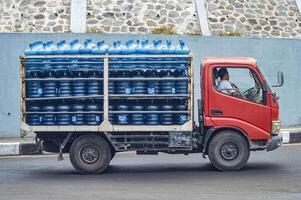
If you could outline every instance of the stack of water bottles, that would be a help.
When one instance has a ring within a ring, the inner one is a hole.
[[[181,125],[188,121],[187,108],[188,103],[187,100],[119,100],[117,101],[112,101],[113,106],[111,106],[110,111],[113,111],[114,113],[110,119],[111,123],[121,125]]]
[[[77,38],[69,42],[63,40],[56,43],[52,41],[47,42],[39,41],[33,42],[25,52],[25,68],[27,108],[27,123],[31,125],[57,125],[61,126],[74,125],[100,125],[103,119],[103,103],[102,99],[103,91],[103,71],[104,59],[100,55],[109,55],[109,94],[121,96],[120,100],[114,101],[110,99],[109,111],[115,111],[113,115],[109,113],[109,117],[112,124],[127,125],[161,125],[184,124],[188,119],[187,114],[183,114],[187,109],[187,100],[168,101],[160,101],[153,97],[159,95],[164,96],[168,99],[169,95],[180,96],[187,95],[189,82],[188,71],[188,56],[181,56],[190,54],[189,49],[181,39],[176,45],[169,41],[156,40],[152,41],[144,40],[129,40],[125,42],[115,41],[109,47],[103,40],[93,44],[92,39],[86,39],[81,43]],[[145,101],[131,101],[126,98],[132,95],[145,96]],[[168,112],[177,110],[182,112],[180,114]],[[163,114],[156,113],[156,111],[167,111]],[[128,111],[137,111],[137,113],[125,113]],[[129,57],[123,55],[138,55]],[[142,113],[149,111],[148,115]],[[163,55],[173,55],[168,57]]]

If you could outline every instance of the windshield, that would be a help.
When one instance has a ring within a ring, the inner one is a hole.
[[[269,80],[266,80],[265,76],[266,77],[264,73],[262,72],[258,63],[257,64],[257,68],[260,74],[264,81],[263,85],[264,83],[264,88],[271,92],[272,94],[272,90],[268,81]]]

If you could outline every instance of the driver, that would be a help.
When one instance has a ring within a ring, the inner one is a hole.
[[[225,68],[220,68],[217,73],[220,78],[220,80],[217,87],[217,90],[222,92],[228,94],[236,96],[239,96],[238,92],[235,90],[235,86],[229,80],[229,74],[227,69]]]

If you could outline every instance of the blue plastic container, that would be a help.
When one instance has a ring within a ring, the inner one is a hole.
[[[56,124],[55,120],[55,116],[56,115],[52,114],[54,111],[55,113],[55,106],[53,105],[45,105],[42,107],[42,111],[45,112],[49,112],[49,113],[45,114],[42,115],[42,125],[54,125]],[[51,112],[52,112],[51,115],[50,113]]]
[[[57,95],[57,85],[56,81],[52,81],[53,80],[49,81],[44,81],[42,82],[43,90],[43,97],[56,97]]]
[[[58,96],[63,97],[73,96],[72,95],[72,85],[71,81],[65,80],[61,81],[58,81]]]
[[[95,44],[92,43],[92,39],[85,39],[84,44],[84,45],[80,47],[79,52],[81,54],[90,54],[95,47]]]
[[[109,54],[121,54],[120,41],[114,41],[113,44],[114,45],[110,47],[107,51]]]
[[[131,82],[126,80],[121,80],[123,81],[116,81],[115,84],[115,88],[116,86],[115,90],[116,94],[131,94],[132,91]],[[123,72],[116,75],[119,77],[130,77],[130,74],[127,72]]]
[[[52,54],[54,49],[56,49],[56,46],[53,41],[50,41],[43,43],[43,48],[39,49],[38,52],[39,55],[50,55]]]
[[[84,125],[85,121],[85,114],[80,113],[76,114],[78,113],[74,114],[72,114],[72,124],[75,125]],[[85,109],[85,104],[81,103],[76,103],[72,105],[71,110],[73,112],[83,112]]]
[[[176,121],[175,119],[176,124],[182,125],[183,124],[188,121],[188,117],[187,114],[176,114]],[[175,110],[182,111],[187,111],[187,106],[185,102],[182,101],[180,102],[175,106]]]
[[[56,107],[56,111],[59,112],[63,112],[61,113],[56,115],[56,121],[57,125],[66,126],[71,125],[72,115],[67,113],[63,113],[65,112],[69,112],[71,110],[71,106],[67,104],[63,103],[61,104]]]
[[[188,48],[183,40],[179,40],[179,44],[175,49],[175,54],[189,54],[190,52],[189,48]]]
[[[88,125],[98,125],[102,122],[103,118],[103,116],[102,114],[92,113],[90,114],[85,114],[85,123]],[[98,112],[102,110],[101,105],[101,104],[93,101],[86,104],[86,111],[94,112]]]
[[[135,114],[131,114],[131,124],[134,125],[143,125],[144,123],[144,114],[142,113],[133,113]],[[144,110],[144,106],[140,104],[138,103],[140,102],[136,102],[135,105],[134,104],[131,108],[132,111],[142,111]]]
[[[144,74],[143,71],[137,70],[139,71],[135,71],[134,75],[131,77],[136,78],[141,78],[142,80],[133,80],[132,82],[131,93],[134,94],[147,94],[147,82],[143,80]]]
[[[145,124],[150,125],[159,125],[160,123],[160,118],[159,114],[155,113],[148,113],[150,114],[146,114],[145,119]],[[146,106],[146,110],[149,111],[157,111],[159,110],[159,106],[155,104],[152,102]]]
[[[87,95],[101,95],[103,90],[103,81],[101,80],[90,80],[88,81],[87,82]],[[89,77],[94,78],[96,78],[100,76],[99,73],[94,71],[93,73],[89,74]]]
[[[66,41],[64,40],[58,42],[57,41],[56,46],[57,47],[52,50],[52,54],[57,55],[61,55],[65,54],[66,49],[68,49],[68,45],[66,45]]]
[[[158,80],[150,80],[152,81],[147,81],[147,93],[150,94],[159,94],[160,92],[160,84]],[[147,77],[152,78],[156,78],[160,75],[155,71],[154,71]]]
[[[175,84],[173,80],[163,80],[161,81],[160,82],[160,93],[163,94],[175,94],[176,92],[175,88]],[[169,70],[168,71],[164,73],[163,77],[169,78],[173,77],[173,76]]]
[[[43,91],[42,86],[40,81],[26,81],[26,96],[29,98],[37,98],[42,97],[43,93]]]
[[[26,119],[27,124],[35,126],[33,125],[40,125],[42,120],[42,116],[41,118],[40,114],[32,113],[34,114],[27,114]],[[30,112],[39,112],[41,109],[42,108],[38,105],[30,105],[29,107],[28,105],[27,111]]]
[[[71,41],[70,44],[69,48],[66,50],[66,54],[79,54],[79,51],[82,47],[82,45],[80,44],[78,39],[75,39]]]
[[[136,49],[136,53],[139,54],[147,54],[149,50],[149,42],[148,40],[144,40],[139,43],[138,44]]]
[[[176,81],[175,87],[176,89],[176,94],[187,94],[188,92],[188,80],[180,80]],[[182,78],[188,77],[187,76],[185,72],[185,70],[177,70],[176,72],[176,76]]]
[[[38,51],[43,48],[43,42],[41,41],[37,41],[32,43],[28,46],[30,47],[24,51],[24,54],[27,55],[38,55]]]
[[[173,123],[173,118],[174,118],[173,114],[169,113],[163,113],[165,114],[161,114],[160,121],[161,119],[161,124],[164,125],[172,125]],[[173,106],[170,101],[166,101],[163,105],[160,106],[162,107],[160,107],[162,111],[171,111],[173,110]]]
[[[106,46],[104,41],[101,41],[97,43],[97,44],[91,51],[92,54],[97,54],[101,55],[106,54],[109,48],[107,45]]]
[[[116,111],[120,111],[120,114],[116,114],[116,120],[117,124],[122,125],[126,125],[130,123],[129,116],[129,114],[121,112],[124,111],[128,111],[129,109],[128,105],[126,105],[126,104],[122,102],[121,104],[116,107]]]

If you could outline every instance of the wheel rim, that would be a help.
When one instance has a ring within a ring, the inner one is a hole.
[[[80,155],[81,155],[81,159],[86,163],[88,164],[92,164],[96,162],[99,158],[100,157],[100,153],[97,148],[93,145],[86,145],[86,146],[82,148]]]
[[[221,155],[223,159],[228,160],[233,160],[238,156],[239,152],[238,146],[234,143],[233,142],[230,142],[223,144],[220,150]]]

